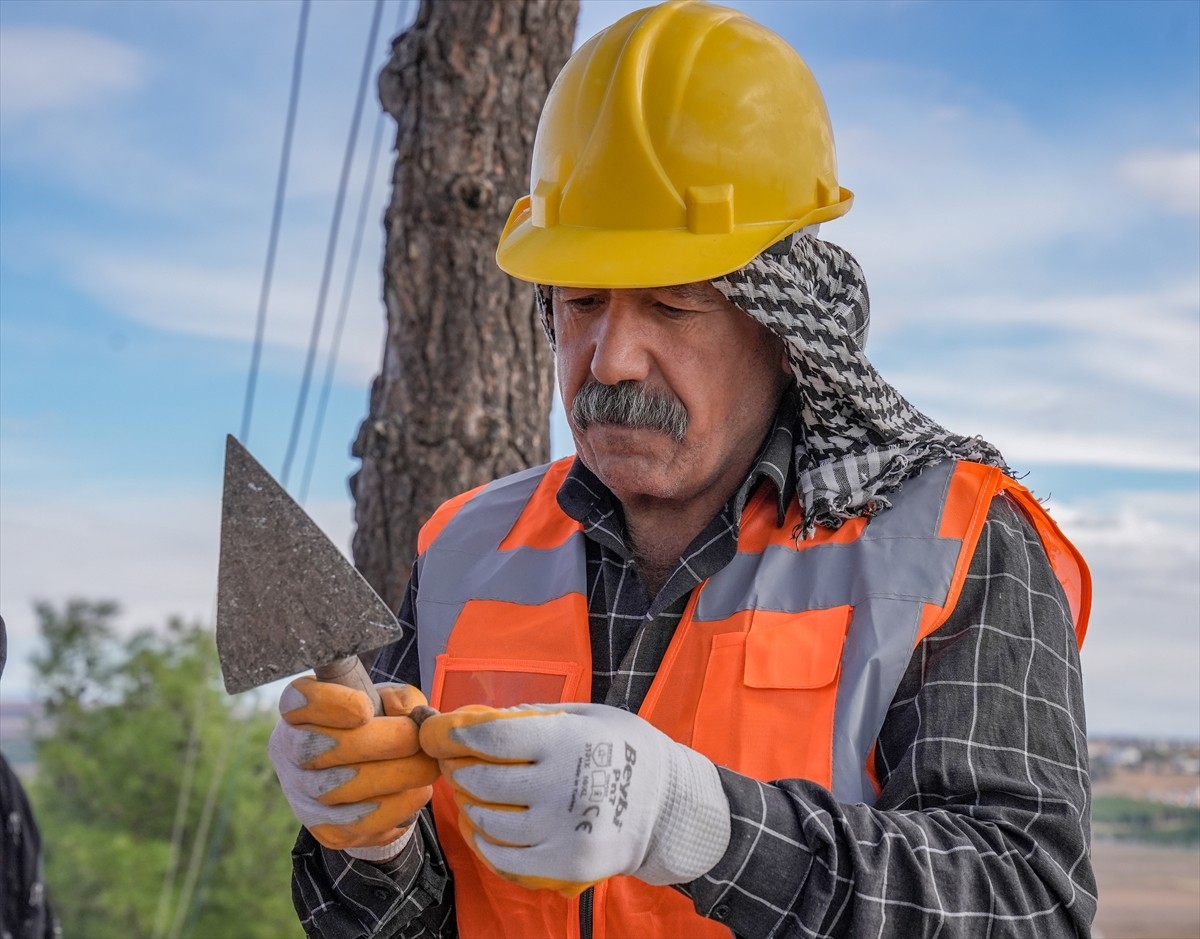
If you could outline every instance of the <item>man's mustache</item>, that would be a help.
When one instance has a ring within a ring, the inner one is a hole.
[[[610,386],[591,380],[580,388],[572,401],[571,410],[572,421],[578,430],[582,431],[592,424],[612,424],[656,430],[670,436],[679,443],[683,440],[688,424],[687,410],[681,401],[669,392],[649,390],[638,381],[628,380]]]

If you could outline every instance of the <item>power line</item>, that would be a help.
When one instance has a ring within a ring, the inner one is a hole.
[[[258,306],[255,335],[244,397],[240,439],[245,443],[248,438],[265,329],[265,323],[280,229],[303,67],[303,60],[311,0],[301,0],[297,37],[294,49],[291,83],[269,237]],[[178,904],[173,918],[171,901],[179,871],[187,813],[199,751],[199,728],[203,713],[203,695],[205,680],[203,676],[197,691],[196,708],[190,730],[184,768],[172,831],[170,855],[160,890],[153,935],[158,937],[167,935],[168,921],[178,922]]]
[[[305,469],[297,500],[301,505],[305,504],[317,455],[327,407],[337,363],[343,331],[349,308],[366,221],[386,119],[386,113],[381,109],[376,121],[369,159],[360,200],[354,240],[344,282],[339,312],[330,348],[320,397],[305,465]],[[409,14],[412,0],[400,0],[394,30],[398,35]]]
[[[294,54],[291,87],[283,141],[266,259],[260,293],[255,337],[244,400],[240,439],[247,444],[265,328],[265,322],[280,228],[301,79],[303,58],[310,4],[310,0],[302,0],[298,32]]]
[[[235,712],[231,710],[222,738],[218,762],[203,808],[199,829],[193,842],[192,855],[173,921],[172,935],[189,935],[205,901],[212,872],[231,817],[234,799],[238,788],[241,760],[235,757],[230,765],[230,736],[235,737],[234,752],[239,755],[245,736],[245,718],[235,724]],[[319,301],[297,415],[297,426],[302,418],[304,397],[311,377],[311,370],[336,242],[338,225],[359,126],[373,48],[377,40],[379,23],[384,0],[376,0],[364,66],[342,172]],[[349,265],[326,380],[331,381],[358,256],[364,224],[365,208],[378,157],[382,120],[376,127],[356,236]],[[409,0],[401,0],[398,24],[402,21]],[[325,398],[323,394],[320,413],[323,418]],[[218,802],[217,789],[224,778]],[[288,465],[293,455],[289,446]],[[295,115],[289,113],[289,127]],[[293,444],[297,429],[293,426]],[[261,342],[261,308],[259,335]],[[286,482],[287,467],[285,463],[284,478]],[[310,0],[304,0],[306,10]]]
[[[370,32],[363,63],[361,78],[340,178],[330,230],[316,309],[300,391],[281,475],[281,484],[286,487],[302,424],[331,276],[342,210],[368,83],[384,0],[375,0]]]
[[[385,121],[382,111],[377,118],[367,172],[362,191],[354,240],[346,272],[338,315],[327,360],[325,373],[306,460],[304,472],[298,496],[298,503],[304,504],[313,472],[328,401],[335,372],[344,327],[350,303],[365,226],[366,217],[372,191]]]

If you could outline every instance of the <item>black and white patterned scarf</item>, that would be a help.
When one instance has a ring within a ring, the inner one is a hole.
[[[869,299],[861,267],[845,249],[809,234],[795,233],[757,256],[744,267],[711,282],[729,300],[783,340],[801,398],[801,418],[794,453],[798,495],[805,520],[800,536],[809,537],[817,524],[836,530],[847,519],[875,514],[891,505],[887,497],[924,468],[946,459],[969,460],[1009,470],[999,450],[980,437],[956,436],[916,409],[879,375],[863,351],[869,327]],[[544,327],[553,347],[555,343],[548,287],[535,290]]]

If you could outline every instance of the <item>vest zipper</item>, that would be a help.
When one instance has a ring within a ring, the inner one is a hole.
[[[579,904],[580,939],[593,939],[593,917],[594,887],[589,887],[580,895]]]

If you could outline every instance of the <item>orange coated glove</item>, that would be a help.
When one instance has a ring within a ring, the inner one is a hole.
[[[297,818],[321,844],[369,860],[384,860],[398,853],[410,836],[416,815],[432,796],[432,784],[439,774],[437,762],[420,750],[417,725],[408,715],[416,707],[428,703],[418,687],[399,684],[377,685],[385,716],[375,716],[369,699],[360,691],[306,676],[295,680],[286,687],[279,702],[281,718],[271,737],[269,751],[279,782]]]

